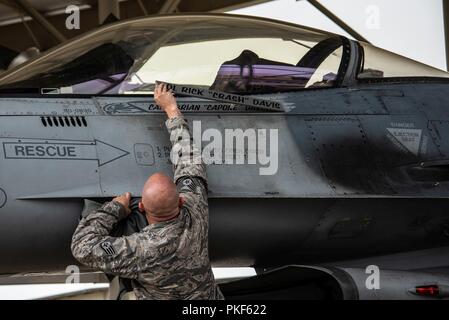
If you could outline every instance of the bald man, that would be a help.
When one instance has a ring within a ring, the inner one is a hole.
[[[117,197],[81,220],[73,236],[71,248],[74,256],[81,263],[104,272],[133,280],[134,293],[138,299],[224,299],[215,281],[208,256],[208,219],[207,180],[206,172],[199,151],[193,145],[188,125],[178,108],[175,98],[165,85],[158,85],[154,92],[155,101],[168,116],[166,123],[172,145],[172,159],[174,166],[174,180],[162,173],[156,173],[149,177],[143,188],[139,210],[145,215],[149,225],[140,232],[125,237],[113,237],[109,235],[116,224],[130,213],[129,205],[132,194],[126,193]]]

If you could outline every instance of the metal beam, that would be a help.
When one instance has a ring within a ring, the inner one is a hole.
[[[111,16],[112,15],[117,21],[120,20],[120,8],[119,1],[117,0],[98,0],[99,25],[103,25]]]
[[[236,1],[235,3],[231,3],[225,6],[222,6],[218,8],[210,10],[210,12],[222,13],[247,7],[248,7],[264,3],[272,1],[273,0],[249,0],[247,1]],[[217,3],[217,1],[214,2]]]
[[[42,47],[39,41],[35,35],[34,34],[32,30],[29,26],[27,22],[26,23],[25,18],[22,14],[22,20],[23,24],[27,31],[30,37],[34,43],[36,47],[40,50],[42,50]]]
[[[446,63],[446,68],[449,72],[449,0],[444,0],[442,1],[443,7],[443,13],[444,25],[445,43]]]
[[[36,47],[40,50],[42,49],[42,48],[37,38],[34,34],[32,30],[27,23],[25,16],[22,9],[15,4],[8,0],[0,0],[0,4],[3,4],[19,12],[20,13],[22,22],[25,28],[33,42]]]
[[[166,14],[175,12],[176,9],[181,0],[166,0],[159,11],[159,14]]]
[[[148,16],[148,11],[145,6],[145,4],[141,1],[143,0],[137,0],[138,4],[145,16]]]
[[[53,36],[58,42],[62,42],[66,41],[66,39],[48,20],[29,4],[27,0],[16,0],[16,5],[24,12],[29,15],[35,20]]]
[[[13,3],[8,0],[0,0],[0,3],[12,8],[16,8],[16,7]]]
[[[98,0],[79,0],[80,8],[81,30],[65,30],[66,17],[65,10],[57,9],[44,12],[44,11],[39,12],[68,39],[97,28],[99,19],[98,8]],[[16,8],[21,13],[8,19],[0,22],[0,45],[6,46],[18,52],[23,51],[30,47],[35,45],[33,41],[28,35],[22,23],[22,11],[13,0],[0,0],[0,3],[7,3]],[[177,7],[180,12],[195,12],[226,11],[260,3],[270,1],[270,0],[209,0],[207,1],[180,1]],[[41,46],[41,50],[44,51],[52,47],[57,43],[49,33],[39,25],[37,21],[25,13],[25,19]],[[137,1],[133,0],[127,1],[119,1],[120,5],[120,19],[128,19],[142,16],[142,10]],[[141,0],[147,10],[149,15],[157,14],[165,0]],[[31,0],[27,0],[31,3],[35,3]]]
[[[312,5],[332,21],[335,23],[354,38],[357,40],[362,41],[369,43],[369,41],[353,29],[329,10],[325,7],[317,0],[308,0],[308,2]]]

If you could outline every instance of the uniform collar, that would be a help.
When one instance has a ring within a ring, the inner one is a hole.
[[[155,228],[159,228],[164,226],[170,224],[178,222],[183,214],[183,208],[181,208],[178,213],[175,217],[169,220],[166,220],[158,222],[151,224],[148,225],[148,227]]]

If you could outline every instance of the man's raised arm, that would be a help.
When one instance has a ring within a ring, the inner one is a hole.
[[[165,84],[157,86],[155,90],[155,99],[157,104],[166,112],[168,119],[166,122],[166,126],[169,132],[172,145],[171,157],[174,167],[174,179],[181,192],[193,192],[203,196],[207,196],[207,177],[205,167],[202,161],[200,150],[194,145],[192,136],[187,122],[178,108],[176,101],[171,92],[167,88]]]

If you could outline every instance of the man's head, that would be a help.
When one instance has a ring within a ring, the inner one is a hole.
[[[142,193],[142,200],[139,204],[139,209],[143,212],[145,212],[147,217],[153,217],[157,220],[167,218],[169,219],[178,214],[179,210],[183,203],[183,199],[179,195],[176,186],[171,178],[162,173],[155,173],[146,181]]]

